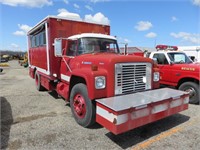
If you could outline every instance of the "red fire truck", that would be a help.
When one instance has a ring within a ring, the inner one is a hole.
[[[188,109],[189,95],[185,92],[167,88],[159,89],[159,75],[158,68],[151,59],[137,56],[122,55],[120,54],[116,38],[110,35],[110,26],[101,24],[96,24],[78,20],[71,20],[64,18],[52,16],[48,16],[36,25],[28,32],[29,62],[29,74],[35,81],[36,86],[39,91],[45,89],[49,91],[55,90],[58,94],[69,102],[72,113],[77,123],[84,127],[88,127],[97,122],[115,134],[119,134],[166,117],[184,110]]]
[[[200,101],[200,64],[194,63],[184,52],[180,51],[178,51],[178,47],[176,46],[161,45],[157,45],[156,47],[157,51],[156,52],[152,52],[149,57],[155,59],[156,59],[157,62],[160,70],[160,82],[161,84],[176,87],[177,89],[189,92],[190,98],[190,103],[199,103]]]

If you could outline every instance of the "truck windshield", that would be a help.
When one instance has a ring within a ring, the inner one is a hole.
[[[91,37],[93,38],[83,38],[79,39],[78,46],[78,55],[88,53],[99,53],[104,52],[115,53],[119,53],[119,49],[117,43],[117,41],[112,39],[101,38],[97,38]]]
[[[192,63],[192,60],[184,53],[176,53],[172,52],[174,53],[168,53],[168,55],[171,61],[175,63],[175,64],[186,63]]]

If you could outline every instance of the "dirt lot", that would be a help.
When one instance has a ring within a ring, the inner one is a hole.
[[[1,126],[1,149],[35,149],[40,150],[49,149],[92,149],[132,149],[141,150],[139,149],[150,150],[160,149],[169,150],[200,150],[200,105],[189,105],[189,109],[183,112],[146,126],[138,128],[126,133],[116,136],[114,135],[104,128],[97,124],[91,129],[87,129],[80,126],[73,119],[69,105],[63,99],[55,97],[55,94],[46,92],[38,92],[35,87],[34,80],[28,76],[28,68],[25,68],[19,65],[17,61],[9,61],[10,67],[4,68],[3,72],[0,75]]]

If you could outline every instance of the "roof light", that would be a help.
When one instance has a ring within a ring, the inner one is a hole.
[[[161,50],[166,50],[177,51],[178,49],[178,47],[176,46],[162,45],[157,45],[156,48],[158,51]]]

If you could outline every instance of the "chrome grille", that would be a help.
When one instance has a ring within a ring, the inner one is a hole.
[[[152,65],[149,63],[117,63],[119,64],[115,64],[115,95],[132,93],[146,90],[151,88],[151,77]]]

